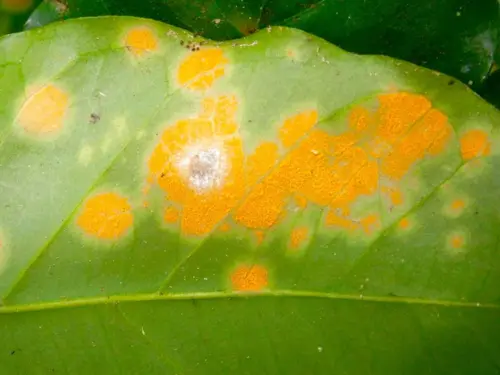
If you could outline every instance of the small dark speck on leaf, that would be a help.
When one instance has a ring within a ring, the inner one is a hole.
[[[89,122],[92,124],[95,124],[101,120],[99,119],[101,119],[99,114],[95,113],[91,113]]]
[[[454,80],[450,80],[448,83],[449,86],[450,84],[450,86],[455,84],[455,81]]]
[[[10,355],[14,355],[16,352],[16,350],[12,350],[10,353]]]
[[[181,47],[182,46],[183,46],[185,42],[182,40],[180,42]]]
[[[163,171],[160,176],[161,178],[165,177],[165,173]]]

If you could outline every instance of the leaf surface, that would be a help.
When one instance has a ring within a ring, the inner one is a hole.
[[[198,374],[217,373],[321,373],[496,374],[500,367],[500,269],[497,202],[499,197],[499,112],[452,78],[387,57],[353,55],[307,33],[278,26],[235,41],[214,43],[158,22],[126,17],[105,17],[68,21],[0,39],[0,235],[1,253],[0,362],[4,373],[105,373]]]

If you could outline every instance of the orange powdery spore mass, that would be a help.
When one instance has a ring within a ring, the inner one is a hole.
[[[453,131],[447,120],[446,116],[436,110],[432,109],[416,124],[407,133],[398,143],[392,147],[392,151],[382,160],[382,173],[391,178],[398,180],[405,176],[414,164],[424,158],[427,154],[431,156],[435,156],[442,152],[452,135]]]
[[[257,146],[257,147],[253,154],[248,157],[246,165],[248,173],[248,185],[251,186],[255,185],[266,173],[268,173],[278,160],[278,147],[275,143],[269,142],[265,142]]]
[[[264,182],[260,183],[253,188],[251,192],[234,214],[234,220],[238,223],[252,229],[268,229],[278,222],[282,216],[285,206],[288,193],[284,187],[276,185],[269,179],[265,179]]]
[[[280,139],[284,147],[287,148],[291,147],[293,145],[302,137],[317,123],[318,119],[318,114],[317,110],[307,110],[289,118],[285,120],[279,131]]]
[[[124,235],[133,224],[133,217],[130,204],[126,198],[114,192],[107,192],[98,194],[91,197],[84,203],[82,210],[77,219],[77,225],[87,234],[94,237],[107,240],[116,239]]]
[[[280,195],[299,194],[309,202],[322,206],[330,207],[333,212],[327,216],[327,224],[342,227],[350,230],[362,228],[369,234],[379,226],[378,222],[373,215],[366,218],[360,223],[355,223],[348,217],[351,205],[364,196],[373,196],[381,187],[381,174],[393,181],[390,186],[380,190],[388,195],[393,205],[400,205],[404,202],[402,193],[395,184],[410,171],[412,166],[427,155],[434,156],[444,151],[452,133],[452,129],[444,115],[431,107],[429,100],[423,96],[407,93],[395,93],[379,95],[380,108],[373,115],[364,107],[354,107],[349,116],[349,127],[344,133],[333,135],[321,130],[314,130],[290,152],[267,179],[275,189],[280,188],[286,190]],[[256,192],[254,202],[259,199]]]
[[[140,57],[149,52],[154,51],[158,49],[158,42],[157,38],[151,29],[147,27],[137,27],[132,29],[126,34],[125,41],[125,45],[134,56]]]
[[[227,216],[242,196],[246,188],[245,181],[243,148],[235,118],[237,101],[235,97],[222,96],[214,98],[207,98],[202,104],[202,111],[197,117],[178,121],[164,131],[159,142],[151,154],[148,165],[153,179],[165,192],[169,200],[182,205],[181,224],[181,232],[191,235],[203,235],[212,231],[219,222]]]
[[[250,292],[256,292],[261,291],[268,286],[268,270],[264,266],[258,265],[241,265],[234,270],[231,276],[232,289],[235,291]]]
[[[170,224],[177,223],[179,219],[180,214],[178,209],[172,206],[170,206],[166,208],[164,214],[164,220],[165,222]]]
[[[302,226],[293,229],[291,234],[290,237],[289,247],[292,249],[296,249],[300,247],[304,242],[307,238],[309,233],[309,228],[304,226]]]
[[[219,48],[207,47],[189,54],[181,63],[177,72],[177,78],[179,85],[188,87],[189,89],[196,90],[205,90],[211,87],[217,79],[223,76],[225,72],[225,68],[229,61],[225,56],[222,49]]]
[[[490,155],[491,150],[491,146],[487,132],[483,130],[479,129],[474,129],[467,132],[461,137],[460,142],[460,146],[462,157],[466,161],[477,157]]]
[[[36,91],[25,101],[20,110],[17,117],[18,123],[27,133],[40,136],[49,135],[59,132],[63,127],[64,117],[68,109],[69,98],[67,93],[60,88],[52,84],[49,84]]]

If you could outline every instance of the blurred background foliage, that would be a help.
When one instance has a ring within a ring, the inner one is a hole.
[[[496,106],[500,106],[500,76],[497,70],[497,64],[500,60],[500,0],[264,0],[0,0],[0,34],[10,33],[38,27],[57,21],[80,17],[107,15],[128,15],[156,19],[188,30],[213,40],[227,40],[241,37],[271,25],[282,25],[298,28],[321,37],[351,52],[366,54],[382,54],[411,62],[452,76],[466,84]]]

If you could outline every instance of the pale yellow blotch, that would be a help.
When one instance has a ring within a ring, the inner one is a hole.
[[[468,240],[468,233],[463,230],[459,231],[457,230],[448,234],[446,238],[446,247],[450,253],[455,254],[463,253],[466,249]]]
[[[106,153],[111,145],[113,141],[113,140],[112,136],[109,136],[105,137],[101,145],[101,151],[104,153]]]
[[[88,166],[92,160],[93,156],[93,152],[94,152],[92,147],[88,145],[84,145],[80,150],[78,154],[78,160],[79,164],[86,166]]]
[[[60,88],[52,84],[48,84],[38,89],[30,89],[29,92],[31,93],[22,105],[16,119],[19,126],[28,134],[36,136],[49,136],[59,133],[63,127],[65,115],[68,109],[69,97],[67,93]]]
[[[9,256],[9,254],[5,238],[0,229],[0,274],[2,273],[5,268],[6,267]]]
[[[413,232],[418,225],[418,223],[415,218],[414,216],[406,216],[398,220],[395,225],[396,225],[397,229],[395,233],[396,234],[403,235],[403,236],[408,234],[409,232]]]
[[[105,136],[101,144],[101,150],[104,154],[110,149],[111,145],[125,138],[129,134],[129,130],[127,121],[125,117],[117,117],[112,120],[111,124],[112,126]]]
[[[443,212],[446,216],[451,217],[457,217],[463,214],[464,210],[468,207],[469,203],[470,203],[468,197],[458,196],[448,201],[443,208]]]

